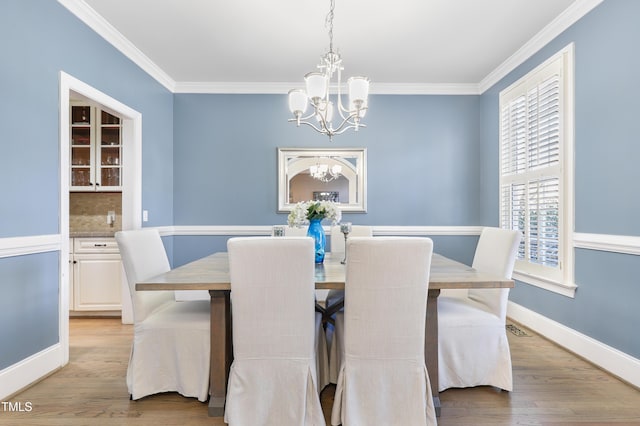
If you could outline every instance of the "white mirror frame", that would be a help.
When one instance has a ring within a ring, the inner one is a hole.
[[[326,159],[329,163],[340,164],[342,168],[342,175],[348,180],[350,199],[347,203],[339,203],[342,213],[357,213],[366,212],[367,207],[366,200],[367,181],[366,168],[366,148],[339,148],[335,149],[313,148],[278,148],[278,212],[290,212],[296,204],[289,202],[290,196],[290,182],[292,178],[316,163],[319,158]]]

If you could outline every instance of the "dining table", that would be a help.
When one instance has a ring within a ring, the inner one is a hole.
[[[210,396],[208,408],[208,416],[219,417],[224,416],[227,382],[232,359],[231,290],[228,256],[227,252],[217,252],[135,284],[136,291],[191,290],[208,290],[210,295],[211,314],[210,333]],[[514,286],[514,281],[497,275],[476,270],[469,266],[434,252],[432,258],[428,289],[425,329],[425,359],[437,416],[441,415],[438,378],[438,318],[437,299],[442,289],[499,288],[510,288]],[[343,253],[335,256],[328,252],[323,263],[315,265],[315,289],[334,289],[341,290],[345,289],[346,266],[342,263]],[[321,311],[328,315],[341,308],[343,300],[338,300],[333,306],[320,307]]]

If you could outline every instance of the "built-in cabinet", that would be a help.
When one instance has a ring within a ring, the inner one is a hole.
[[[121,259],[115,238],[70,238],[70,311],[120,311],[122,307],[122,283],[123,277]]]
[[[122,127],[120,118],[95,106],[73,102],[70,107],[70,115],[71,119],[70,128],[70,191],[122,191]]]

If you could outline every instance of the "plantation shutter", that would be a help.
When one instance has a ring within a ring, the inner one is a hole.
[[[556,268],[560,267],[560,205],[562,185],[561,174],[561,79],[559,73],[551,73],[532,83],[527,81],[517,86],[501,99],[500,136],[500,227],[519,230],[524,236],[519,248],[518,259],[547,267]]]

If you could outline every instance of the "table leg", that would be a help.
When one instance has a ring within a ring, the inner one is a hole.
[[[332,316],[339,311],[344,307],[344,299],[345,298],[341,297],[331,305],[325,307],[322,312],[323,318],[323,322],[326,328],[326,323],[334,323]]]
[[[210,290],[211,301],[210,346],[210,397],[208,411],[208,415],[214,417],[222,417],[224,414],[227,384],[232,357],[231,320],[230,297],[230,291],[216,290]]]
[[[441,408],[439,394],[438,363],[438,308],[437,303],[440,289],[428,289],[427,310],[425,329],[425,360],[430,381],[433,400],[436,412],[436,416],[440,416]]]

